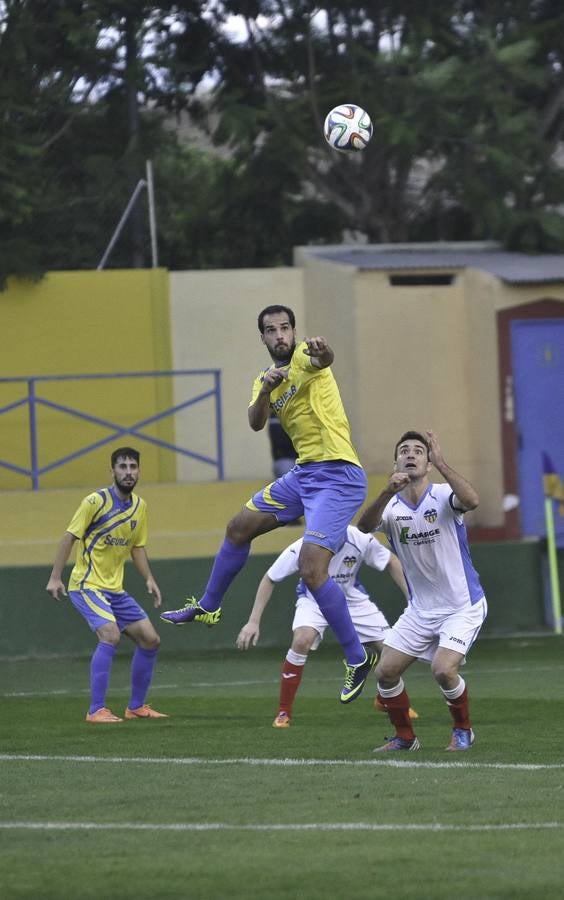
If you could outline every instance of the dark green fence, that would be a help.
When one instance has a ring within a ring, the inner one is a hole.
[[[6,568],[0,571],[0,656],[83,653],[92,649],[94,639],[84,622],[67,600],[56,604],[44,590],[50,571],[48,567]],[[482,634],[494,634],[541,630],[546,627],[542,574],[542,545],[536,542],[477,543],[472,549],[472,556],[479,571],[489,604],[489,615]],[[239,628],[247,619],[258,583],[275,556],[252,555],[227,594],[221,625],[211,629],[195,624],[178,629],[160,622],[138,574],[131,566],[127,567],[126,586],[145,608],[161,634],[163,650],[179,651],[200,648],[221,648],[233,646]],[[163,609],[179,607],[188,595],[199,594],[206,582],[211,563],[209,559],[191,560],[157,560],[151,564],[163,593]],[[288,579],[277,586],[263,619],[261,645],[285,647],[289,644],[295,594],[295,579]],[[401,612],[402,602],[390,577],[365,567],[361,572],[362,581],[392,623]],[[564,585],[564,551],[560,552],[561,579]]]

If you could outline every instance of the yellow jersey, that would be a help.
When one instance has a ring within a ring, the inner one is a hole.
[[[330,367],[320,368],[312,364],[312,358],[303,352],[307,347],[306,342],[299,342],[286,369],[289,376],[270,393],[270,408],[278,417],[282,426],[290,438],[298,455],[297,464],[341,460],[361,465],[351,440],[350,427],[336,382]],[[275,366],[271,366],[263,371],[254,381],[250,405],[254,403],[261,389],[265,372]]]
[[[69,582],[69,590],[79,590],[90,588],[118,593],[123,591],[124,565],[134,547],[144,547],[147,541],[147,517],[145,501],[133,493],[127,500],[121,501],[113,486],[93,492],[82,500],[66,530],[79,539],[75,563]]]

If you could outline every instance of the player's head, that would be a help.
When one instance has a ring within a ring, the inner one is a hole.
[[[283,314],[287,317],[292,329],[295,329],[295,315],[292,309],[283,305],[276,304],[265,307],[259,314],[258,319],[258,327],[261,334],[264,334],[265,328],[264,320],[266,316],[270,316],[274,314]]]
[[[429,443],[426,437],[418,431],[411,430],[404,433],[396,444],[394,453],[395,471],[408,473],[412,479],[417,478],[421,478],[427,474],[431,466],[429,459]]]
[[[280,305],[271,305],[262,310],[258,317],[258,325],[262,340],[275,363],[288,361],[293,354],[296,344],[295,316],[290,308]]]
[[[136,486],[139,476],[140,452],[130,447],[122,447],[113,451],[111,455],[111,469],[116,487],[124,494],[130,494]]]

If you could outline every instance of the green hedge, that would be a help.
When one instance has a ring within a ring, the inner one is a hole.
[[[94,637],[67,600],[56,604],[44,590],[50,571],[48,567],[6,568],[1,571],[0,607],[0,656],[83,653],[92,649]],[[496,634],[544,629],[545,621],[541,568],[542,548],[538,542],[476,543],[472,548],[472,555],[488,598],[489,614],[482,634]],[[127,567],[126,585],[146,610],[161,634],[163,650],[181,651],[199,648],[221,648],[233,645],[240,627],[247,619],[258,583],[264,572],[274,559],[273,555],[251,555],[247,564],[227,593],[221,625],[210,629],[197,624],[177,629],[160,622],[138,574],[131,565]],[[211,563],[209,559],[190,560],[158,560],[151,563],[163,594],[163,609],[179,607],[188,595],[199,594],[206,582]],[[261,646],[289,646],[295,592],[295,579],[288,579],[277,587],[264,616]],[[387,574],[381,575],[366,567],[361,572],[362,581],[392,623],[401,612],[402,604],[395,586]],[[564,585],[564,552],[560,553],[561,578]]]

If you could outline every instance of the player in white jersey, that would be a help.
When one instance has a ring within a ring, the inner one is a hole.
[[[372,536],[363,533],[353,526],[348,526],[344,543],[332,558],[329,567],[329,574],[341,587],[346,597],[353,624],[361,643],[375,654],[381,651],[384,639],[390,627],[384,615],[370,598],[359,580],[359,569],[363,563],[381,572],[387,569],[406,598],[407,587],[398,558]],[[279,709],[272,727],[285,728],[290,725],[294,700],[300,683],[309,652],[319,646],[328,624],[312,595],[301,578],[297,587],[297,603],[292,627],[293,639],[283,665],[280,684]],[[299,559],[303,538],[286,547],[267,571],[259,584],[248,622],[242,627],[236,642],[239,649],[248,649],[258,643],[262,616],[276,584],[299,572]],[[412,709],[411,713],[415,718],[416,714]]]
[[[396,444],[394,470],[384,491],[362,514],[358,524],[361,531],[370,532],[377,528],[384,531],[401,563],[409,589],[408,607],[387,634],[382,655],[376,670],[379,696],[396,731],[396,735],[376,751],[417,750],[420,746],[408,715],[409,701],[402,677],[403,672],[419,657],[427,660],[446,700],[453,720],[452,736],[447,751],[469,750],[474,740],[469,714],[467,688],[459,672],[487,614],[487,605],[478,575],[471,562],[463,514],[477,507],[480,499],[471,484],[446,463],[435,432],[407,431]],[[432,483],[428,474],[433,464],[447,483]]]

